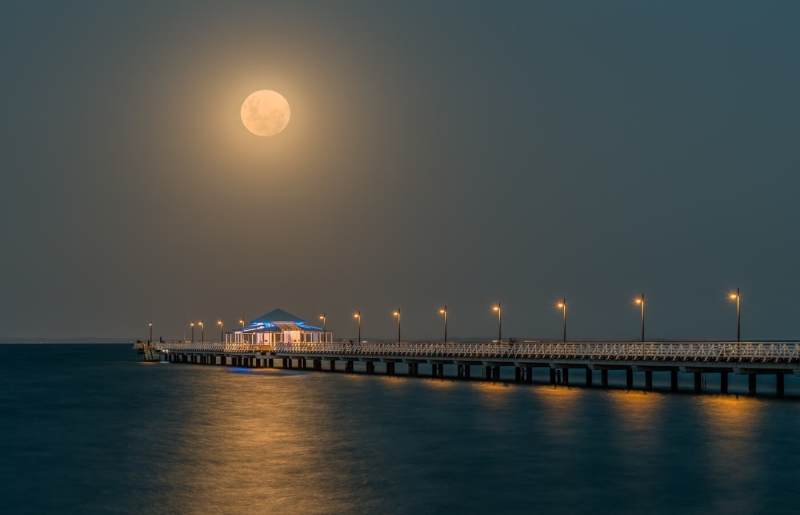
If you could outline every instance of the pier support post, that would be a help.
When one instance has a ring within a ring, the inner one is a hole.
[[[585,372],[586,378],[586,386],[591,388],[593,381],[592,369],[587,368]]]
[[[695,372],[694,375],[694,392],[697,393],[701,393],[702,389],[702,374],[699,372]]]
[[[267,360],[268,362],[268,366],[269,368],[273,368],[274,366],[274,362],[272,358],[271,358]]]
[[[469,365],[464,365],[463,369],[464,371],[464,376],[462,376],[466,379],[470,379],[471,366]]]
[[[370,362],[366,362],[366,373],[369,374],[374,374],[374,363]]]
[[[526,378],[525,379],[527,383],[532,383],[533,381],[533,367],[527,367],[525,370],[525,374]]]
[[[608,370],[601,370],[601,386],[607,388],[608,386]]]
[[[487,380],[492,380],[492,367],[490,366],[485,366],[485,371],[484,378]]]
[[[552,368],[549,369],[550,377],[550,383],[551,385],[555,385],[556,383],[556,370]]]
[[[648,391],[653,389],[652,382],[653,371],[646,371],[645,374],[645,390],[649,390]]]
[[[570,385],[569,384],[569,369],[567,368],[562,369],[563,384],[566,386]]]
[[[330,360],[329,363],[329,370],[331,371],[335,371],[336,369],[336,360]]]
[[[516,367],[515,365],[515,382],[519,383],[520,381],[521,383],[521,371],[520,367]]]
[[[780,398],[784,397],[784,374],[780,372],[776,374],[776,396]]]
[[[633,389],[633,372],[632,368],[628,368],[625,370],[626,374],[626,388],[630,390]]]
[[[353,373],[354,371],[354,365],[353,361],[346,361],[345,372],[348,373]]]
[[[728,372],[721,372],[720,381],[720,389],[721,393],[725,394],[728,393]]]
[[[678,372],[677,370],[674,370],[670,371],[670,388],[672,392],[677,392],[678,390]]]
[[[496,381],[500,381],[500,375],[501,367],[499,366],[495,366],[494,369],[494,380]]]
[[[460,379],[464,378],[463,377],[463,368],[461,365],[457,365],[457,377]]]
[[[757,378],[756,374],[749,374],[748,377],[748,393],[751,395],[756,395],[756,378]]]

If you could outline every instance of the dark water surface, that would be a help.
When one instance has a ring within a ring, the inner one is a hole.
[[[129,345],[5,345],[0,363],[0,513],[486,513],[798,513],[797,486],[800,476],[800,401],[738,396],[668,394],[560,387],[270,370],[252,372],[213,366],[140,363]]]

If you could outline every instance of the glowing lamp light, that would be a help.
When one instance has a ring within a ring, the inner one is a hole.
[[[500,308],[497,306],[495,306],[491,309],[493,309],[493,311],[499,311]]]
[[[635,301],[636,304],[640,304],[642,303],[642,299],[640,298],[636,298]]]
[[[739,296],[735,293],[731,293],[729,296],[729,298],[732,300],[734,300]]]

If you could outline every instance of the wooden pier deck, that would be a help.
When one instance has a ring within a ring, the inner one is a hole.
[[[336,371],[340,361],[345,372],[355,372],[354,363],[364,363],[366,374],[376,373],[375,364],[380,362],[385,374],[392,375],[402,372],[411,377],[420,377],[419,365],[430,366],[430,377],[444,378],[446,365],[454,366],[456,374],[447,377],[462,379],[500,380],[501,367],[513,367],[515,382],[532,383],[534,368],[549,369],[549,384],[570,385],[570,372],[584,374],[584,380],[576,385],[608,387],[608,372],[614,370],[625,371],[627,389],[634,389],[633,372],[644,372],[644,390],[653,390],[653,373],[669,373],[670,391],[677,391],[679,373],[693,374],[695,392],[702,392],[703,374],[720,374],[720,393],[728,393],[728,374],[748,376],[748,393],[756,395],[756,376],[761,375],[775,375],[777,397],[784,397],[784,375],[789,374],[800,376],[800,343],[793,342],[551,342],[499,343],[291,343],[259,346],[241,343],[184,343],[153,343],[162,361],[224,365],[259,368],[277,366],[319,371]],[[600,377],[599,384],[595,383],[596,372]],[[397,370],[398,363],[406,370]],[[479,373],[472,376],[477,366]]]

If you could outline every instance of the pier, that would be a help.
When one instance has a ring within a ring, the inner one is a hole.
[[[514,381],[520,383],[534,383],[534,369],[547,369],[550,384],[593,387],[609,387],[609,371],[624,371],[626,389],[634,389],[634,372],[644,373],[644,384],[637,386],[645,390],[653,390],[653,374],[663,374],[669,377],[669,391],[678,391],[679,374],[690,374],[693,378],[693,392],[703,392],[704,374],[719,374],[719,393],[728,393],[729,373],[748,377],[748,394],[756,395],[757,375],[775,375],[776,396],[784,397],[784,374],[800,375],[800,342],[572,342],[560,343],[541,342],[509,343],[292,343],[261,345],[242,343],[152,343],[161,361],[256,368],[279,368],[318,371],[340,371],[355,373],[355,363],[363,363],[364,374],[376,374],[376,364],[381,364],[382,374],[421,377],[420,364],[430,371],[427,377],[472,380],[500,381],[503,367],[514,372]],[[445,376],[445,365],[450,365],[451,375]]]

